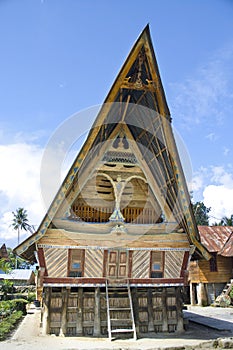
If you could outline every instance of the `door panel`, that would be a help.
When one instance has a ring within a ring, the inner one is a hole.
[[[115,251],[110,250],[108,253],[108,260],[107,277],[113,279],[120,279],[127,278],[128,276],[128,253],[127,251],[113,250]]]

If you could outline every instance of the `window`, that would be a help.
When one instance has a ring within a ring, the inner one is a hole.
[[[216,253],[211,253],[212,257],[209,261],[210,265],[210,272],[217,272],[217,253],[215,252]]]
[[[152,252],[151,253],[151,278],[163,278],[164,272],[164,252],[160,251],[154,251]]]
[[[68,276],[71,277],[82,277],[83,275],[84,256],[84,250],[80,249],[70,249],[69,252],[69,271]]]

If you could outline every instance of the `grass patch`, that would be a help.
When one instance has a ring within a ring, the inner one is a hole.
[[[7,337],[15,327],[16,323],[22,318],[23,314],[23,312],[21,311],[15,311],[10,315],[1,320],[0,325],[0,341],[2,341],[6,339]]]

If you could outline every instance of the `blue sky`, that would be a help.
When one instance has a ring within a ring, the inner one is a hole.
[[[130,49],[144,27],[149,22],[153,42],[168,103],[173,119],[173,125],[180,135],[189,153],[192,166],[192,176],[194,200],[203,200],[211,209],[212,220],[233,214],[233,160],[232,156],[233,96],[233,1],[229,0],[147,0],[141,1],[81,0],[1,0],[0,5],[0,43],[1,47],[0,66],[0,159],[1,163],[0,182],[0,242],[6,242],[10,247],[16,244],[16,233],[9,227],[12,217],[11,212],[21,206],[27,209],[30,222],[35,225],[39,224],[44,214],[40,191],[40,165],[42,155],[47,143],[57,127],[73,114],[92,106],[101,104],[105,98]]]

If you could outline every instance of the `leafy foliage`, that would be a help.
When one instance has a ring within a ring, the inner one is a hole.
[[[14,312],[6,317],[3,318],[0,323],[0,341],[6,339],[7,335],[13,330],[15,325],[17,322],[17,321],[21,319],[23,315],[22,311],[14,311]]]
[[[15,292],[15,288],[14,287],[13,282],[10,281],[6,279],[4,280],[3,280],[1,285],[0,288],[0,289],[3,294],[3,300],[7,300],[7,294],[10,294]]]
[[[215,225],[220,226],[233,226],[233,213],[230,217],[226,217],[226,216],[222,218],[220,222],[217,224]]]
[[[19,230],[18,229],[27,231],[29,225],[27,217],[27,210],[26,210],[23,208],[19,208],[15,211],[17,212],[12,212],[13,216],[13,218],[12,225],[15,230]]]
[[[208,213],[210,212],[211,208],[206,207],[202,201],[200,201],[193,204],[192,203],[194,216],[195,218],[197,226],[198,225],[208,226],[209,224],[209,217]]]
[[[32,265],[32,264],[28,262],[24,259],[19,257],[17,257],[17,268],[20,269],[30,269]],[[16,257],[11,248],[7,248],[8,255],[9,261],[9,265],[11,269],[14,269],[16,265]]]
[[[13,299],[15,300],[1,301],[0,304],[0,341],[4,340],[14,328],[16,323],[21,319],[24,314],[26,314],[26,307],[27,301],[24,299]]]
[[[8,262],[5,258],[1,258],[0,261],[0,270],[1,270],[5,273],[9,273],[11,271],[12,267],[9,261]]]

